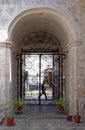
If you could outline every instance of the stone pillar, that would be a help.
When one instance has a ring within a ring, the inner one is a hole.
[[[14,47],[12,43],[4,42],[0,42],[0,113],[5,112],[4,109],[5,111],[7,107],[8,108],[10,104],[10,98],[12,93],[11,92],[11,88],[13,87],[12,80],[12,61],[11,63],[12,59],[12,50]]]
[[[69,95],[69,108],[71,113],[74,114],[76,113],[76,104],[78,89],[78,55],[77,57],[78,51],[77,53],[78,49],[78,46],[81,44],[79,42],[75,41],[73,42],[72,42],[67,45],[68,49],[68,86],[66,87],[69,87],[67,94]]]

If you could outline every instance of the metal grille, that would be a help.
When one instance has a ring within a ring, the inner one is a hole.
[[[44,80],[44,85],[46,90],[45,91],[47,96],[47,100],[46,101],[51,100],[57,98],[63,97],[63,94],[65,86],[63,78],[63,54],[21,54],[20,57],[19,68],[20,66],[19,73],[20,76],[19,81],[19,95],[21,97],[23,97],[28,100],[36,100],[41,104],[44,99],[45,101],[45,95],[43,94],[39,99],[38,97],[42,92],[42,85]]]

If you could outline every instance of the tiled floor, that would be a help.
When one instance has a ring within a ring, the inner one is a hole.
[[[20,114],[15,114],[15,124],[16,122],[15,126],[11,127],[6,126],[6,120],[1,124],[0,129],[1,130],[85,130],[85,124],[84,122],[77,124],[73,122],[75,121],[69,121],[71,122],[66,121],[66,117],[65,113],[62,113],[58,111],[56,106],[54,105],[40,105],[42,106],[36,105],[27,105],[24,109],[22,113]]]

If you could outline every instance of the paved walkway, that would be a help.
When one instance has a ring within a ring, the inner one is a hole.
[[[11,127],[7,126],[6,125],[6,120],[1,124],[0,129],[1,130],[85,130],[85,123],[83,122],[82,122],[78,124],[74,123],[74,121],[66,121],[66,117],[65,113],[61,113],[57,110],[56,106],[52,105],[43,105],[45,106],[41,105],[42,106],[36,105],[27,105],[26,108],[24,108],[23,112],[20,114],[15,114],[15,121],[16,125]]]

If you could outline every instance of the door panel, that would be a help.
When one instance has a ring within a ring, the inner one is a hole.
[[[41,55],[41,82],[42,84],[44,80],[44,85],[46,89],[47,99],[52,99],[52,94],[53,96],[52,89],[52,76],[53,62],[53,55]],[[44,97],[43,96],[43,98],[44,98]]]
[[[37,99],[38,98],[39,90],[39,80],[38,82],[39,78],[38,80],[39,70],[39,55],[25,55],[25,71],[29,73],[28,74],[26,81],[25,79],[25,99]]]
[[[27,72],[28,74],[26,79],[25,77],[25,99],[32,100],[39,100],[39,105],[40,103],[41,105],[42,100],[46,99],[45,98],[45,96],[43,93],[42,96],[41,95],[40,99],[38,98],[39,94],[41,94],[42,92],[42,85],[43,81],[45,81],[44,84],[45,89],[46,89],[45,91],[47,96],[47,100],[52,99],[52,76],[53,60],[53,55],[44,55],[38,54],[40,55],[25,55],[25,73]]]

